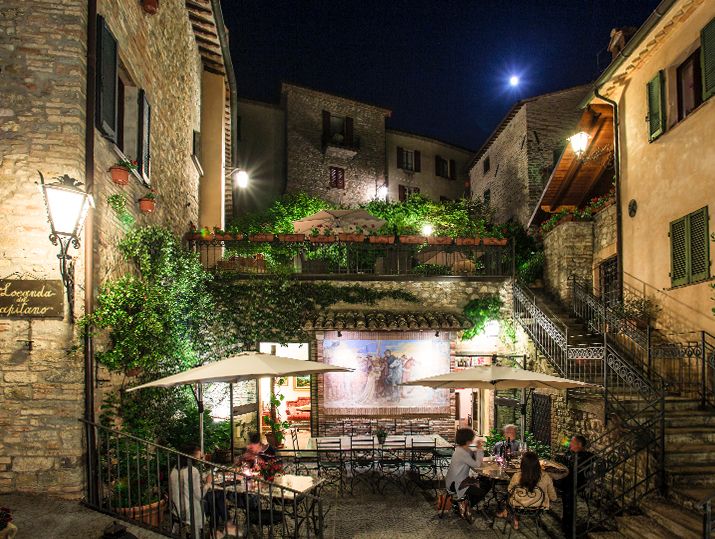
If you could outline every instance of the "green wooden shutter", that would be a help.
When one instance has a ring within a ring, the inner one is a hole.
[[[117,103],[118,87],[117,64],[117,42],[102,17],[98,16],[97,30],[98,34],[97,39],[96,94],[96,124],[105,137],[116,143],[117,139]]]
[[[653,141],[663,133],[665,128],[665,106],[664,83],[663,71],[659,71],[658,73],[647,85],[648,119],[648,125],[649,141]]]
[[[149,183],[151,174],[151,150],[150,146],[151,116],[151,107],[147,100],[144,90],[139,90],[139,127],[140,133],[138,139],[138,157],[139,171],[146,182]]]
[[[708,216],[707,207],[704,207],[688,216],[690,266],[690,282],[697,282],[708,278],[710,266],[709,253],[709,243]]]
[[[703,100],[704,100],[715,94],[715,19],[713,19],[701,30],[701,62],[702,84]]]
[[[671,286],[677,286],[687,284],[690,272],[689,263],[689,259],[688,224],[688,220],[686,216],[670,223],[671,261]]]

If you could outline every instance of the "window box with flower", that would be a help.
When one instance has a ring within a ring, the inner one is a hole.
[[[156,203],[157,193],[152,189],[138,200],[140,210],[144,213],[153,213],[155,209]]]
[[[122,159],[114,165],[110,167],[109,171],[111,174],[112,180],[115,184],[124,186],[128,184],[130,172],[135,172],[138,168],[138,163],[136,160],[132,161],[127,159]]]

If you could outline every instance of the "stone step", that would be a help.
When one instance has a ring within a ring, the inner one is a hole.
[[[699,539],[702,534],[702,521],[698,515],[676,506],[671,502],[664,501],[653,499],[646,499],[641,505],[644,515],[652,521],[665,529],[672,534],[671,537],[676,537],[682,539]]]
[[[708,444],[715,444],[715,426],[709,426],[704,426],[670,427],[666,427],[665,434],[666,445],[671,448],[673,444],[696,445],[703,443]]]
[[[691,464],[705,465],[710,464],[715,465],[715,447],[709,444],[666,444],[666,453],[665,451],[666,466],[688,465]]]
[[[587,539],[624,539],[624,535],[617,531],[605,531],[603,532],[589,532],[587,535]]]
[[[701,502],[710,497],[715,495],[715,487],[708,488],[704,487],[678,486],[670,489],[669,496],[673,501],[682,507],[696,513],[701,513],[702,509],[699,507]]]
[[[677,465],[667,466],[666,471],[672,484],[676,487],[684,486],[697,487],[715,487],[715,465],[709,464],[695,464],[686,465]]]
[[[667,411],[665,419],[666,427],[693,426],[711,426],[715,427],[715,414],[697,410],[676,410],[674,411]]]
[[[618,531],[624,537],[630,539],[673,539],[673,534],[646,516],[642,515],[636,515],[630,516],[616,517],[616,522],[618,526]]]

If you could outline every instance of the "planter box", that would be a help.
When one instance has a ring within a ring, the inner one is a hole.
[[[323,236],[319,235],[317,236],[309,236],[309,239],[311,243],[333,243],[337,240],[335,236]]]
[[[428,244],[433,245],[451,245],[453,240],[451,237],[433,237],[431,236],[427,238],[427,240]]]
[[[115,184],[120,185],[127,185],[129,181],[129,169],[119,166],[112,166],[109,170],[111,174],[112,180]]]
[[[488,246],[503,246],[507,245],[508,241],[508,240],[504,238],[498,239],[500,238],[482,238],[482,244]]]
[[[457,245],[460,245],[475,246],[479,244],[480,240],[479,238],[456,238],[455,241]]]
[[[142,523],[151,527],[158,528],[160,519],[159,516],[164,511],[167,504],[167,500],[162,500],[142,506],[139,506],[127,508],[117,508],[117,512],[121,515],[131,520]]]
[[[365,236],[364,234],[344,233],[338,233],[338,237],[341,242],[364,242]]]
[[[427,242],[427,237],[423,236],[415,235],[406,235],[404,236],[399,236],[400,243],[405,244],[422,244]]]
[[[301,242],[305,241],[305,234],[278,234],[278,240],[284,242]]]
[[[392,244],[396,241],[394,236],[379,235],[378,235],[368,237],[369,243],[376,244]]]
[[[234,240],[234,236],[231,234],[216,234],[214,237],[215,240],[224,241],[229,241]]]
[[[274,238],[274,234],[255,234],[249,236],[249,240],[253,242],[272,242]]]

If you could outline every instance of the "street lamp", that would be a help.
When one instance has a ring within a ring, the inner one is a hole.
[[[422,230],[422,235],[425,236],[431,236],[434,231],[434,229],[432,225],[428,223],[427,223],[423,225]]]
[[[248,172],[244,170],[239,168],[235,168],[231,173],[232,180],[240,189],[244,189],[248,187],[249,181],[249,177]]]
[[[378,187],[376,191],[376,199],[379,200],[386,200],[388,195],[388,189],[386,185],[381,185],[383,186]]]
[[[583,155],[585,151],[588,146],[589,140],[592,137],[587,133],[582,131],[573,135],[567,139],[569,141],[576,156],[579,160]]]
[[[46,185],[42,173],[38,171],[40,178],[40,187],[43,197],[51,229],[50,240],[53,245],[59,245],[60,251],[57,256],[60,262],[60,270],[68,301],[70,320],[73,320],[74,290],[74,261],[68,253],[71,244],[76,250],[81,246],[79,237],[90,207],[94,207],[92,195],[80,188],[82,183],[66,174],[55,178],[56,182]]]

